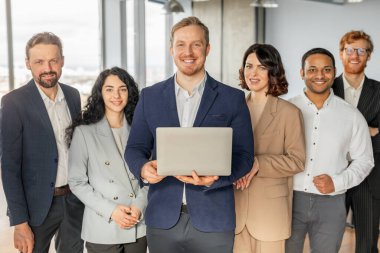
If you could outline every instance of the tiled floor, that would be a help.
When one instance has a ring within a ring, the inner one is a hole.
[[[13,246],[13,228],[10,228],[8,218],[6,215],[6,203],[2,185],[1,180],[0,181],[0,253],[17,253]],[[344,237],[341,249],[338,253],[354,253],[354,236],[355,238],[354,230],[347,228]],[[52,246],[49,253],[56,253]],[[305,249],[307,249],[308,245],[306,241]],[[304,253],[308,253],[309,251],[304,249]],[[380,242],[379,247],[380,249]]]

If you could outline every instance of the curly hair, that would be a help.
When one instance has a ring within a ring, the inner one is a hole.
[[[127,71],[121,68],[117,67],[113,67],[113,68],[102,71],[97,78],[91,92],[91,95],[88,97],[86,105],[79,115],[75,118],[70,126],[66,130],[66,143],[70,146],[71,141],[74,131],[77,126],[84,125],[88,125],[96,123],[100,121],[104,117],[105,113],[105,106],[104,101],[102,95],[102,88],[104,84],[107,77],[111,75],[118,76],[121,81],[126,84],[128,91],[128,102],[124,110],[125,115],[127,123],[131,125],[134,113],[135,108],[137,104],[139,97],[139,91],[136,83],[132,77]]]
[[[245,81],[244,70],[247,58],[250,54],[255,53],[260,63],[268,69],[269,85],[267,95],[269,94],[276,97],[288,93],[288,84],[287,80],[285,76],[285,72],[281,58],[279,53],[276,48],[271,45],[267,44],[259,44],[257,43],[250,46],[246,51],[243,57],[241,68],[239,70],[239,74],[240,86],[245,89],[249,90],[249,88]]]

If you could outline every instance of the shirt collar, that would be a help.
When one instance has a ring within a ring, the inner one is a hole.
[[[330,88],[330,92],[329,96],[324,103],[322,108],[326,106],[330,106],[329,105],[331,102],[334,96],[335,96],[332,88]],[[306,90],[306,88],[304,88],[303,91],[302,96],[304,99],[304,100],[307,104],[308,105],[313,105],[314,107],[314,103],[307,97],[305,92]]]
[[[198,92],[200,94],[202,94],[204,90],[206,81],[207,81],[207,77],[206,72],[204,76],[201,80],[194,88],[192,92],[192,94],[194,94]],[[181,91],[185,92],[187,94],[189,93],[186,91],[177,83],[176,78],[176,73],[174,77],[175,87],[175,93],[177,97]]]
[[[60,102],[64,100],[65,99],[64,94],[58,82],[57,85],[58,89],[55,99],[55,101],[52,101],[42,90],[39,86],[39,85],[35,83],[35,85],[36,85],[39,92],[43,100],[43,101]]]
[[[365,77],[364,75],[358,87],[359,88],[355,88],[351,86],[345,77],[344,74],[342,75],[343,79],[344,90],[350,89],[350,88],[358,91],[362,89],[364,83]]]

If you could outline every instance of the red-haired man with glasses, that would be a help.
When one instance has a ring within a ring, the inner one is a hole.
[[[369,35],[362,31],[352,31],[345,34],[340,41],[340,56],[344,69],[343,74],[336,78],[333,87],[335,95],[339,96],[357,108],[364,116],[368,124],[371,137],[374,155],[375,166],[365,180],[359,185],[348,190],[346,194],[346,205],[347,211],[352,208],[356,233],[356,253],[378,253],[377,244],[379,233],[380,203],[380,136],[379,132],[380,120],[380,82],[368,78],[365,74],[365,69],[373,51],[373,44]]]

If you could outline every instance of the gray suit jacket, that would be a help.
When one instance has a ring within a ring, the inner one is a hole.
[[[82,239],[93,243],[108,244],[117,244],[134,242],[138,238],[145,236],[146,230],[144,221],[140,221],[138,225],[130,229],[122,229],[114,222],[110,220],[111,214],[118,204],[137,206],[144,213],[147,202],[147,188],[139,188],[138,181],[129,171],[128,167],[123,158],[123,154],[119,150],[114,139],[113,134],[105,116],[101,121],[95,124],[78,126],[75,130],[70,148],[69,159],[69,184],[72,191],[85,205],[82,230]],[[125,147],[128,136],[127,132],[123,138],[123,147]]]

